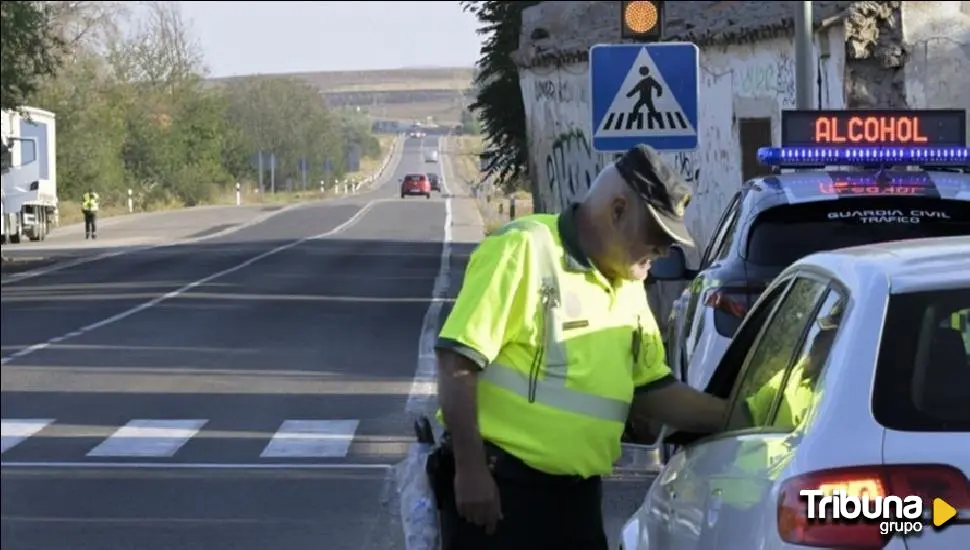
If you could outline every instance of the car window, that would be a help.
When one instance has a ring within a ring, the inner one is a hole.
[[[842,200],[783,205],[766,210],[757,216],[751,229],[743,255],[749,262],[760,265],[786,267],[801,258],[819,251],[898,240],[963,235],[970,235],[970,202],[941,200],[918,197],[884,197],[856,198]]]
[[[732,430],[768,426],[776,399],[779,395],[783,386],[785,374],[795,358],[796,351],[800,349],[809,324],[815,320],[815,312],[820,299],[826,290],[826,285],[818,280],[806,278],[797,278],[772,315],[766,321],[759,337],[749,349],[742,368],[740,377],[736,382],[727,429]]]
[[[826,295],[813,321],[810,325],[802,347],[792,368],[786,375],[783,388],[770,415],[770,425],[781,430],[793,430],[803,422],[813,404],[817,402],[819,382],[827,364],[842,322],[846,299],[845,295],[832,288]]]
[[[704,253],[701,263],[701,269],[705,268],[712,262],[725,233],[729,228],[730,222],[735,211],[739,198],[739,194],[735,194],[728,206],[723,212],[713,235]]]
[[[873,394],[873,415],[886,428],[909,431],[970,431],[970,399],[966,396],[970,384],[970,328],[967,321],[970,316],[970,288],[917,292],[890,296],[880,344]]]
[[[714,260],[722,260],[726,258],[730,252],[740,217],[740,209],[736,208],[733,212],[723,236],[722,241],[718,244],[718,249],[714,254]]]

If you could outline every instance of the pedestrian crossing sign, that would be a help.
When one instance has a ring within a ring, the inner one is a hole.
[[[590,51],[590,90],[594,149],[601,152],[622,152],[638,144],[646,144],[659,151],[690,151],[698,148],[699,80],[699,50],[692,42],[666,42],[646,44],[614,44],[593,46]]]

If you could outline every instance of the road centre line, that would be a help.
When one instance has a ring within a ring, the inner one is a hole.
[[[27,271],[22,273],[12,274],[0,281],[0,286],[19,282],[58,272],[62,270],[133,253],[146,251],[175,246],[194,244],[216,238],[223,237],[262,223],[276,216],[305,206],[308,203],[297,203],[257,217],[243,223],[212,234],[194,238],[181,239],[170,242],[161,243],[145,246],[138,246],[78,259],[63,263],[58,263],[50,267]]]
[[[74,338],[125,319],[135,314],[149,309],[212,281],[246,268],[261,260],[275,255],[310,241],[332,236],[341,232],[353,225],[378,202],[383,202],[378,198],[367,203],[349,219],[336,227],[324,233],[295,240],[262,253],[234,266],[190,283],[180,288],[157,297],[120,313],[91,324],[82,327],[74,331],[22,349],[10,355],[0,359],[0,365],[6,364],[13,360],[27,356],[69,339]]]
[[[145,246],[128,248],[89,257],[80,258],[76,260],[51,266],[9,275],[0,281],[0,286],[31,279],[81,265],[134,253],[168,247],[193,244],[213,239],[227,236],[262,223],[278,215],[297,209],[318,205],[321,201],[313,201],[288,205],[278,210],[266,213],[241,224],[233,226],[212,234],[194,238],[178,239],[174,241]],[[374,193],[390,181],[395,171],[387,171],[381,176],[388,179],[362,193],[350,196],[357,198]],[[387,165],[400,162],[401,149],[396,142]],[[337,201],[350,197],[344,196],[333,199]],[[172,212],[157,212],[154,214],[164,214]]]

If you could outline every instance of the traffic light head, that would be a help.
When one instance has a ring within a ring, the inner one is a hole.
[[[664,4],[663,0],[641,0],[637,1],[621,1],[621,38],[645,42],[660,41],[663,35]]]

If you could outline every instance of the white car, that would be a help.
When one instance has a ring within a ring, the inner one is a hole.
[[[769,285],[739,328],[713,373],[707,390],[733,403],[723,431],[715,435],[664,433],[664,443],[675,443],[674,453],[651,486],[641,507],[623,528],[621,550],[767,550],[809,548],[882,548],[896,550],[953,550],[967,547],[970,531],[970,236],[892,242],[820,253],[798,260]],[[804,489],[848,497],[875,496],[918,497],[902,519],[890,514],[877,519],[852,522],[808,519],[809,504]],[[936,505],[955,514],[941,530],[928,523]]]

